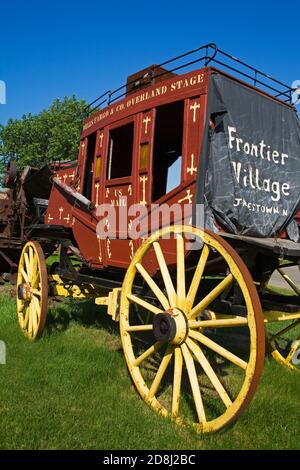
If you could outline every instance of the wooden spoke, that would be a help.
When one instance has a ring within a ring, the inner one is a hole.
[[[173,380],[172,403],[172,415],[173,417],[177,417],[179,413],[180,396],[181,386],[182,375],[183,361],[182,353],[180,347],[176,347],[175,349],[174,358],[174,376]]]
[[[174,349],[175,348],[169,345],[167,348],[163,358],[157,372],[153,382],[149,391],[149,398],[151,398],[155,396],[158,390],[166,370],[171,360],[173,353]]]
[[[294,342],[294,344],[291,348],[286,359],[287,364],[291,364],[290,363],[292,359],[292,358],[296,352],[299,348],[299,337],[298,340]]]
[[[128,294],[127,297],[129,300],[139,305],[149,311],[155,314],[161,313],[164,311],[147,302],[132,294]]]
[[[177,250],[177,306],[183,310],[185,306],[186,297],[185,278],[185,262],[184,239],[182,234],[177,234],[176,246]]]
[[[196,410],[198,417],[200,423],[206,423],[206,418],[203,404],[197,375],[194,362],[192,356],[187,347],[186,344],[182,344],[181,347],[182,352],[185,362],[189,378],[190,383],[195,404]]]
[[[192,340],[189,338],[187,338],[186,342],[189,348],[192,352],[200,364],[209,379],[220,397],[223,402],[227,408],[232,404],[231,400],[219,379],[200,347]]]
[[[34,270],[34,252],[32,247],[30,245],[29,250],[29,262],[30,266],[31,280],[32,278],[32,277],[34,273],[33,268]]]
[[[151,324],[141,324],[143,325],[138,325],[128,326],[126,329],[127,332],[137,332],[142,331],[142,332],[146,331],[150,331],[153,330],[153,325]]]
[[[40,317],[41,313],[41,307],[39,299],[34,295],[32,296],[32,300],[34,304],[37,314],[38,318]]]
[[[277,333],[273,335],[269,335],[268,339],[269,339],[270,342],[272,342],[289,331],[293,329],[300,324],[300,319],[298,320],[289,325],[285,328],[281,330]]]
[[[158,242],[154,242],[153,245],[156,255],[157,260],[159,264],[160,269],[168,296],[169,302],[171,307],[175,307],[176,305],[176,301],[177,297],[176,294],[170,274],[163,254],[161,248],[160,244]]]
[[[30,335],[31,337],[33,332],[32,329],[33,328],[32,321],[31,305],[31,303],[28,307],[29,316],[28,321],[28,329],[27,329],[29,337]]]
[[[42,294],[41,290],[36,288],[33,288],[32,290],[32,294],[33,294],[37,296],[41,296]]]
[[[34,257],[33,266],[33,274],[31,283],[32,287],[36,287],[37,284],[40,279],[40,273],[38,269],[38,260],[36,256]]]
[[[24,310],[25,306],[26,308],[26,302],[24,300],[20,300],[19,298],[19,301],[17,305],[17,311],[20,315]]]
[[[294,282],[285,272],[282,268],[277,268],[277,269],[280,274],[290,286],[299,297],[300,295],[300,290]]]
[[[30,308],[31,312],[32,320],[33,334],[35,335],[36,332],[38,327],[38,323],[37,314],[36,310],[35,305],[32,301],[30,304]]]
[[[30,267],[30,263],[29,259],[28,254],[27,252],[24,252],[24,259],[26,268],[26,272],[29,279],[31,279],[32,275]]]
[[[198,288],[199,288],[200,283],[205,267],[209,254],[209,248],[205,243],[204,245],[198,262],[187,296],[186,301],[186,309],[187,313],[190,311],[193,306]]]
[[[203,344],[207,347],[214,351],[218,354],[239,367],[243,369],[247,369],[247,363],[243,360],[226,349],[210,339],[206,336],[199,332],[192,330],[189,331],[189,336],[197,340]]]
[[[230,273],[208,294],[191,310],[188,316],[189,320],[194,318],[206,308],[232,283],[233,279],[233,275]]]
[[[165,310],[168,310],[170,307],[168,300],[161,290],[154,281],[149,274],[139,262],[135,266],[138,271],[141,275],[150,288],[157,298]]]
[[[248,324],[247,318],[243,317],[232,317],[234,318],[222,319],[203,320],[195,321],[189,321],[188,324],[190,328],[216,328],[231,327],[235,327],[244,326]]]
[[[138,366],[147,358],[156,352],[162,347],[162,343],[158,342],[155,343],[155,344],[150,347],[143,353],[137,358],[135,360],[133,363],[134,366]]]
[[[29,304],[26,309],[25,317],[24,318],[22,322],[22,328],[25,329],[27,328],[29,319],[30,311]]]
[[[27,274],[23,268],[20,268],[20,271],[25,281],[25,282],[29,283],[29,279]]]

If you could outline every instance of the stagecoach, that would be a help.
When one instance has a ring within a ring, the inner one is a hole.
[[[20,327],[30,341],[39,338],[45,328],[49,296],[61,296],[93,300],[99,307],[99,315],[106,313],[120,325],[120,334],[126,363],[133,382],[142,399],[155,410],[181,424],[191,423],[201,432],[215,432],[239,417],[253,397],[262,373],[266,351],[290,370],[298,370],[300,362],[300,297],[299,274],[300,250],[297,214],[299,210],[300,128],[296,112],[291,102],[293,90],[279,81],[209,44],[158,65],[154,65],[130,76],[124,86],[104,94],[92,103],[83,124],[77,163],[55,171],[51,176],[51,191],[43,220],[31,224],[29,235],[20,257],[17,280],[17,308]],[[48,272],[43,247],[50,243],[59,250],[59,259]]]

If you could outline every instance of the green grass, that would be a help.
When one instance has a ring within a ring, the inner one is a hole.
[[[11,288],[1,287],[0,302],[0,339],[5,341],[7,346],[7,365],[0,365],[1,386],[0,391],[0,449],[204,449],[300,449],[300,417],[299,394],[300,376],[284,369],[272,360],[267,358],[261,383],[248,410],[235,424],[214,435],[198,435],[193,429],[177,427],[174,423],[157,415],[145,405],[136,392],[128,375],[118,333],[118,327],[106,315],[104,310],[89,303],[66,301],[50,306],[47,330],[41,341],[31,344],[23,336],[17,324],[14,300],[8,295]]]

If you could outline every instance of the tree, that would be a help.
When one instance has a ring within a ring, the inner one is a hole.
[[[29,114],[25,115],[20,119],[9,119],[6,126],[0,125],[0,155],[2,168],[6,165],[8,161],[15,160],[19,168],[23,168],[26,165],[37,167],[41,167],[45,164],[51,161],[56,161],[73,160],[77,159],[80,134],[85,110],[87,103],[83,100],[78,100],[73,96],[61,100],[55,99],[50,108],[42,111],[36,115]]]

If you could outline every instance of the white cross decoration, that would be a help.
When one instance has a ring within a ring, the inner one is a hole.
[[[65,220],[69,225],[70,220],[70,216],[68,213],[67,217],[64,217],[63,220]]]
[[[62,212],[64,211],[63,207],[60,207],[59,209],[60,215],[59,216],[59,220],[61,220],[62,216]]]
[[[106,188],[106,196],[105,194],[106,198],[109,196],[110,192],[109,188]]]
[[[129,246],[131,250],[130,259],[132,259],[134,255],[134,244],[132,238],[129,242]]]
[[[103,132],[99,135],[99,147],[102,148],[103,140],[104,135]]]
[[[84,154],[85,144],[84,140],[81,145],[82,152],[82,156]]]
[[[49,223],[52,219],[53,221],[53,217],[51,217],[50,213],[47,218],[48,222]]]
[[[100,235],[97,235],[97,237],[99,248],[99,254],[98,258],[100,263],[102,264],[102,257],[101,242]]]
[[[148,132],[148,123],[151,122],[151,119],[148,115],[147,117],[143,119],[143,123],[145,123],[145,134],[149,133]]]
[[[196,100],[193,105],[190,106],[190,110],[193,110],[193,122],[196,122],[196,112],[199,107],[200,109],[200,104],[197,104]]]
[[[109,231],[110,225],[109,221],[107,218],[105,221],[105,226],[107,230],[108,231]]]
[[[70,176],[71,180],[74,181],[75,175],[75,169],[72,174]]]
[[[72,226],[76,225],[75,224],[75,218],[73,215],[72,220]]]
[[[131,197],[132,193],[132,185],[129,185],[128,188],[128,193]]]
[[[186,189],[186,196],[183,198],[179,200],[178,199],[178,203],[185,202],[183,201],[188,200],[189,205],[190,204],[192,203],[193,193],[192,195],[189,188],[187,191]]]
[[[66,178],[67,180],[68,176],[66,173],[64,176],[63,174],[64,185],[66,182]]]
[[[193,175],[193,173],[197,172],[197,168],[195,167],[194,166],[194,154],[191,154],[191,167],[188,167],[187,169],[187,173],[191,173],[189,174]]]
[[[99,203],[99,190],[100,184],[98,183],[95,184],[96,194],[96,198],[95,207],[98,207]]]
[[[109,238],[107,238],[107,254],[109,259],[110,259],[112,255],[110,250],[110,246],[111,242]]]
[[[144,177],[140,177],[140,182],[144,183],[143,184],[143,188],[142,190],[143,198],[141,202],[140,200],[140,204],[141,204],[145,206],[147,204],[146,197],[146,182],[148,181],[148,177],[146,176],[142,176]]]

